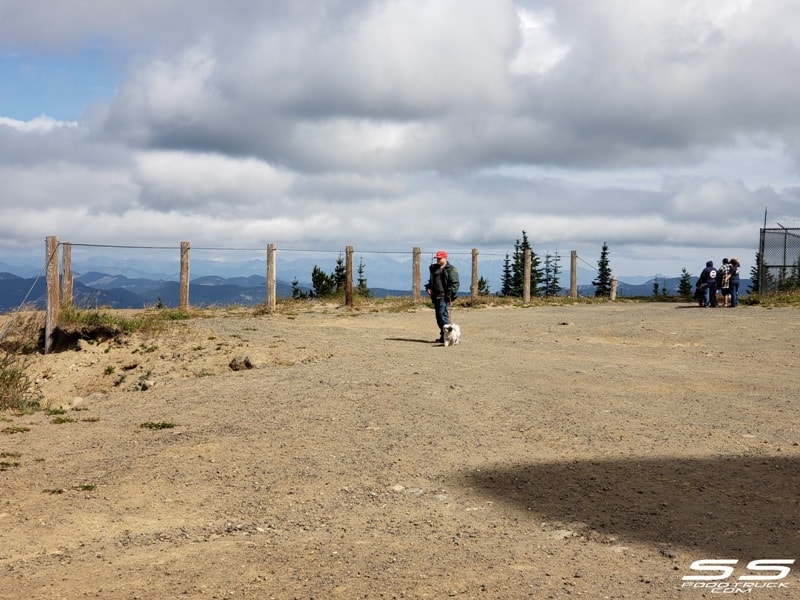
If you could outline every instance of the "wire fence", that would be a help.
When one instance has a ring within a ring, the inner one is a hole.
[[[79,273],[81,282],[91,281],[87,274],[97,272],[129,279],[147,278],[157,281],[175,280],[179,275],[179,264],[176,259],[181,246],[74,243],[63,242],[60,246],[68,244],[72,250],[72,271]],[[267,247],[191,245],[191,286],[210,285],[214,278],[235,280],[241,285],[247,277],[253,282],[266,276]],[[354,250],[358,267],[362,268],[368,287],[376,289],[380,295],[399,295],[412,293],[411,267],[415,250],[419,250],[421,256],[433,258],[437,249],[380,250],[368,248]],[[278,276],[278,296],[291,296],[290,282],[296,281],[300,289],[307,291],[311,287],[312,271],[318,267],[327,272],[332,271],[343,258],[347,248],[312,249],[287,246],[279,248],[276,267]],[[480,274],[491,293],[499,292],[502,282],[504,261],[513,255],[513,251],[501,252],[496,251],[480,251]],[[450,260],[461,270],[468,269],[475,249],[449,251]],[[175,303],[174,292],[166,288],[158,299],[154,293],[144,294],[150,303],[159,300],[171,304]],[[560,275],[562,256],[555,255],[551,258],[558,261]],[[581,257],[576,257],[589,268],[594,268]],[[253,303],[251,298],[244,298],[245,303]],[[263,279],[257,287],[263,287]]]
[[[760,250],[759,279],[758,283],[760,293],[782,291],[800,288],[800,228],[780,228],[765,228],[761,230]]]

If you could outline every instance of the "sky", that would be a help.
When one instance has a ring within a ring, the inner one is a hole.
[[[800,40],[796,33],[800,6],[795,0],[602,0],[187,0],[0,0],[0,261],[31,252],[42,256],[47,235],[77,244],[177,247],[185,239],[194,247],[295,249],[339,252],[350,244],[357,252],[468,251],[474,247],[487,256],[510,253],[524,230],[538,256],[560,254],[566,271],[571,250],[577,251],[583,268],[596,266],[605,241],[614,275],[679,275],[683,268],[697,275],[707,261],[737,256],[748,271],[758,249],[760,227],[800,227]]]

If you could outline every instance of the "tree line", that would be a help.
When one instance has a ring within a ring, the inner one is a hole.
[[[531,251],[530,292],[532,297],[548,297],[560,295],[563,290],[560,284],[561,266],[561,256],[557,253],[553,254],[547,253],[543,258],[534,251],[527,233],[524,229],[520,237],[515,240],[513,254],[505,254],[500,289],[496,295],[504,297],[523,297],[525,273],[524,264],[526,251]],[[297,299],[325,298],[335,296],[343,292],[346,284],[346,268],[341,253],[332,272],[328,273],[315,265],[311,274],[311,290],[305,291],[301,288],[296,277],[292,281],[292,298]],[[598,265],[598,274],[594,284],[596,297],[610,296],[612,273],[610,266],[608,246],[604,241]],[[354,290],[354,294],[361,297],[372,297],[365,275],[365,265],[361,256],[357,271],[357,285]],[[478,281],[478,296],[492,295],[487,281],[482,275]]]

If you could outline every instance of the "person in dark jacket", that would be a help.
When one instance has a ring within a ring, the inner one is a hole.
[[[444,326],[450,323],[450,304],[457,294],[460,285],[458,271],[456,267],[449,263],[447,252],[440,250],[435,254],[435,262],[430,265],[430,277],[425,287],[434,305],[437,324],[439,328],[439,337],[437,343],[444,343]]]
[[[703,307],[717,307],[716,294],[716,282],[717,270],[714,268],[713,261],[707,261],[706,266],[701,273],[697,283],[698,287],[702,292],[703,296]]]
[[[740,267],[741,267],[738,257],[733,257],[730,262],[730,278],[731,300],[730,306],[734,307],[738,306],[739,302],[740,272]]]

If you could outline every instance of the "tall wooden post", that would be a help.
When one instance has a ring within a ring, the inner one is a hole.
[[[526,248],[524,252],[523,273],[523,302],[526,304],[530,302],[531,294],[531,288],[530,284],[531,274],[532,252],[530,248]]]
[[[73,276],[71,268],[71,243],[67,242],[62,245],[62,264],[61,287],[61,307],[73,307]]]
[[[57,325],[60,311],[60,295],[58,261],[58,237],[49,235],[46,239],[46,284],[47,290],[45,324],[44,345],[44,353],[48,354],[52,347],[52,340],[51,338],[53,331]]]
[[[421,298],[421,270],[420,266],[421,254],[421,249],[418,247],[414,247],[412,254],[412,302],[416,304],[420,302]]]
[[[345,253],[345,300],[348,307],[353,307],[353,246],[346,246]]]
[[[267,249],[267,268],[266,277],[267,281],[266,288],[266,309],[269,314],[276,310],[276,245],[273,243],[269,243]]]
[[[610,300],[615,302],[617,295],[618,283],[618,279],[616,275],[613,275],[611,281]]]
[[[180,248],[180,271],[179,294],[179,310],[189,310],[189,278],[190,264],[189,259],[190,243],[187,241],[182,241]]]
[[[478,259],[479,253],[478,249],[474,248],[472,250],[472,274],[471,279],[470,292],[471,300],[476,300],[478,296]]]
[[[578,295],[577,288],[577,251],[571,251],[570,272],[570,292],[569,294],[571,298],[576,299]]]

